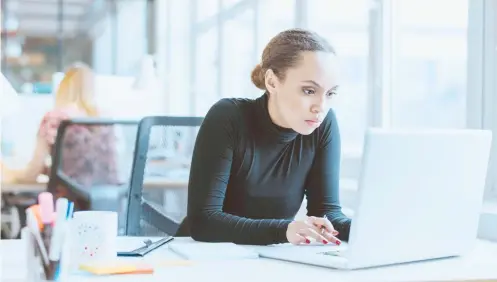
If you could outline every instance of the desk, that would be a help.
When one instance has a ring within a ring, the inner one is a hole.
[[[497,244],[482,240],[478,240],[473,252],[466,257],[446,259],[361,270],[348,271],[331,269],[262,258],[249,260],[195,262],[189,266],[164,266],[168,260],[180,259],[165,246],[152,252],[144,258],[122,258],[129,260],[142,260],[156,266],[155,274],[151,275],[128,275],[101,277],[91,277],[87,275],[71,275],[67,277],[67,281],[101,281],[105,282],[122,281],[149,281],[196,281],[201,282],[218,281],[300,281],[379,281],[385,282],[393,281],[479,281],[497,277]],[[2,262],[2,281],[24,281],[25,264],[19,255],[24,253],[22,249],[22,241],[18,240],[3,241],[0,245],[0,254],[9,254],[9,259]],[[119,246],[135,245],[137,241],[144,238],[119,237]],[[189,238],[177,238],[174,240],[192,240]]]
[[[11,193],[28,192],[42,192],[46,190],[48,179],[43,178],[38,181],[33,183],[25,183],[1,182],[1,192],[4,193],[13,192]],[[144,181],[144,189],[164,189],[162,190],[171,189],[186,189],[188,182],[180,180],[173,180],[168,178],[162,177],[147,177]]]

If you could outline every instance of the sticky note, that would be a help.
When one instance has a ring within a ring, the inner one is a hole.
[[[128,262],[97,262],[99,263],[88,264],[84,264],[80,265],[79,269],[97,275],[127,274],[151,274],[155,271],[152,267],[145,264]]]

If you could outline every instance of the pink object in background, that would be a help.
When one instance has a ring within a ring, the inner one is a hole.
[[[47,112],[44,116],[42,120],[40,125],[39,132],[40,137],[46,139],[49,144],[54,145],[57,134],[57,130],[61,122],[64,120],[77,117],[82,117],[86,115],[78,109],[74,107],[68,107],[66,108],[58,109]]]
[[[49,224],[53,221],[54,205],[53,196],[51,193],[47,192],[43,192],[38,195],[38,201],[40,209],[40,214],[43,224]]]

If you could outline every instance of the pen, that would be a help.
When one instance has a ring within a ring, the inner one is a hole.
[[[332,233],[333,236],[337,236],[339,233],[338,231],[334,230]],[[322,226],[321,227],[321,233],[324,234],[325,230],[326,230],[324,225]],[[341,241],[337,240],[334,242],[338,247],[341,243]],[[324,219],[328,220],[326,213],[323,217]]]
[[[68,206],[66,217],[66,219],[69,219],[73,217],[74,209],[74,202],[69,201]]]
[[[48,266],[49,262],[48,259],[48,255],[44,244],[41,237],[40,232],[38,225],[38,223],[32,209],[29,207],[26,211],[26,218],[28,227],[33,235],[37,243],[39,250],[41,254],[44,267]]]
[[[64,198],[59,198],[56,202],[56,218],[50,243],[49,257],[50,265],[50,274],[48,279],[53,280],[54,276],[58,269],[61,255],[63,242],[64,238],[64,231],[66,224],[66,218],[68,210],[68,200]]]
[[[321,228],[321,234],[324,234],[325,230],[325,225],[322,225]],[[322,216],[324,217],[323,218],[326,220],[328,219],[326,214]]]
[[[43,225],[41,216],[40,211],[40,206],[37,204],[30,206],[30,207],[38,223],[39,229],[40,230],[44,229],[43,228]]]

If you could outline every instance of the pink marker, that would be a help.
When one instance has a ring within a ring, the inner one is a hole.
[[[52,233],[52,225],[54,210],[54,206],[53,195],[48,192],[43,192],[38,195],[38,201],[40,209],[40,216],[43,224],[42,239],[44,243],[46,248],[49,250]]]

